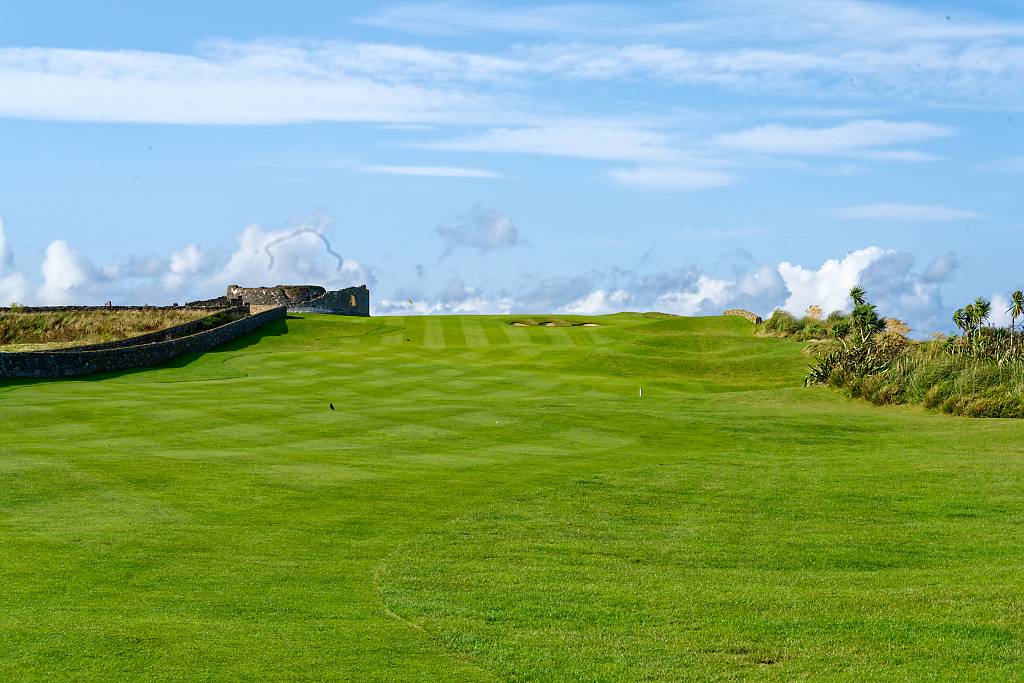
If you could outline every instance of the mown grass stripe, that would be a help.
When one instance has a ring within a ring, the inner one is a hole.
[[[567,334],[573,345],[578,346],[591,346],[595,344],[592,331],[593,328],[584,328],[580,326],[575,326],[568,329]]]
[[[546,330],[553,346],[557,346],[570,347],[575,345],[571,337],[571,328],[563,327],[557,328],[547,328]]]
[[[533,326],[525,328],[532,344],[547,346],[553,345],[552,335],[550,333],[554,331],[554,328],[548,328],[537,326]]]
[[[422,316],[408,316],[402,319],[405,331],[402,341],[404,346],[412,345],[419,346],[423,345],[424,331],[424,322],[425,318]]]
[[[504,320],[496,319],[485,319],[480,322],[481,326],[488,341],[491,345],[505,345],[509,344],[511,340],[508,335],[507,330],[508,325]]]
[[[479,320],[473,317],[460,317],[463,333],[467,346],[472,347],[484,347],[490,345],[490,342],[484,331]]]
[[[394,317],[386,320],[384,323],[390,327],[397,327],[397,330],[390,332],[386,332],[380,335],[380,344],[386,346],[396,346],[401,344],[404,338],[405,330],[404,331],[405,317]]]
[[[441,319],[435,316],[433,317],[424,317],[420,319],[423,321],[423,333],[422,342],[424,347],[437,349],[446,347],[446,344],[443,332]]]
[[[467,344],[464,328],[461,317],[447,317],[440,319],[444,341],[446,346],[456,348],[465,347]]]
[[[514,345],[532,345],[533,341],[529,333],[529,327],[519,327],[509,324],[505,324],[503,329],[510,343]]]

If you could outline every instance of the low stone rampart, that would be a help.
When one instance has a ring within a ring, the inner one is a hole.
[[[242,319],[249,314],[248,306],[239,305],[228,309],[218,310],[203,318],[142,335],[114,341],[73,347],[66,350],[81,351],[91,351],[136,346],[175,339],[213,328],[218,325]]]
[[[122,347],[87,350],[75,349],[49,351],[11,352],[0,353],[0,378],[60,378],[158,365],[186,353],[204,352],[249,333],[275,320],[284,319],[288,313],[286,307],[280,307],[247,316],[212,329],[168,340]]]
[[[724,311],[723,315],[730,316],[736,316],[745,318],[754,324],[759,324],[763,321],[761,317],[750,311],[743,309],[731,309]]]
[[[300,313],[323,313],[360,316],[369,316],[369,289],[364,285],[329,292],[324,287],[313,285],[279,285],[271,287],[241,287],[237,285],[230,285],[223,300],[236,298],[251,306],[254,311],[281,305],[287,306],[289,312]]]
[[[326,313],[359,316],[369,316],[369,290],[363,285],[358,287],[353,287],[335,291],[329,291],[317,298],[303,303],[289,306],[289,312],[300,313]]]
[[[124,311],[181,310],[186,308],[204,310],[219,310],[241,304],[240,300],[228,302],[222,299],[205,302],[194,302],[185,306],[151,306],[147,305],[139,306],[45,306],[32,306],[0,307],[0,312],[35,313],[75,312],[98,311]]]

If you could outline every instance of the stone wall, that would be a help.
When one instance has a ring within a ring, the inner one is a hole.
[[[205,331],[173,339],[122,347],[87,350],[73,349],[52,351],[0,353],[0,378],[52,378],[71,377],[101,372],[107,372],[158,365],[183,354],[207,351],[249,333],[275,320],[284,319],[288,313],[285,307],[279,307],[264,312],[248,316]]]
[[[272,287],[241,287],[237,285],[230,285],[227,290],[226,299],[236,298],[251,306],[254,311],[262,310],[267,307],[287,306],[289,312],[302,313],[323,313],[362,316],[369,316],[369,291],[365,285],[334,291],[327,291],[323,287],[310,285],[280,285]]]
[[[78,346],[66,350],[83,351],[90,351],[141,345],[170,340],[194,334],[214,327],[218,325],[237,320],[249,315],[249,307],[244,305],[238,305],[231,308],[217,310],[209,315],[199,319],[142,335],[114,341],[88,345]]]
[[[370,315],[369,308],[369,291],[365,285],[340,290],[327,292],[319,298],[300,304],[289,306],[289,312],[302,313],[327,313],[368,317]]]
[[[241,287],[237,285],[228,285],[226,296],[229,299],[237,298],[248,304],[258,306],[291,306],[308,302],[321,297],[327,293],[326,289],[320,286],[310,285],[279,285],[272,287]]]
[[[762,318],[750,311],[743,309],[731,309],[724,311],[723,315],[730,316],[736,316],[745,318],[754,324],[759,324],[762,322]]]
[[[223,298],[198,302],[182,306],[175,305],[169,306],[85,306],[19,306],[15,308],[7,307],[0,307],[0,312],[37,313],[103,311],[138,311],[161,310],[179,310],[183,308],[188,308],[206,310],[219,310],[233,306],[242,305],[240,301],[230,302]]]

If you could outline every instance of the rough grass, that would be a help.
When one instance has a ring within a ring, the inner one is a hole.
[[[757,337],[744,319],[614,316],[598,318],[601,327],[512,327],[510,317],[349,318],[311,315],[288,319],[222,349],[157,369],[73,381],[0,384],[0,679],[75,680],[891,680],[1018,680],[1024,651],[1024,450],[1024,422],[1006,420],[970,421],[909,408],[879,408],[822,388],[800,388],[806,361],[800,343]]]
[[[184,308],[176,309],[116,310],[60,311],[40,313],[9,311],[0,311],[0,351],[39,350],[92,344],[119,340],[153,332],[207,316],[211,312]]]
[[[1018,361],[1001,363],[991,359],[948,355],[935,342],[907,344],[884,371],[860,377],[837,371],[829,378],[829,384],[844,389],[851,397],[865,399],[877,405],[915,404],[949,414],[969,417],[1024,418],[1024,365]],[[827,353],[832,345],[818,350],[819,354]]]

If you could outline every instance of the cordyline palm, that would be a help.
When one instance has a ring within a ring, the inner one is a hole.
[[[955,311],[952,317],[952,320],[958,328],[966,334],[968,331],[968,327],[969,323],[967,314],[964,308],[960,308]]]
[[[1016,319],[1024,315],[1024,292],[1017,290],[1011,294],[1010,306],[1006,312],[1010,314],[1012,319],[1011,328],[1011,352],[1015,347],[1015,335]]]
[[[885,329],[885,322],[877,314],[876,306],[866,302],[866,293],[861,287],[853,287],[850,291],[850,297],[854,305],[850,317],[851,325],[854,331],[854,340],[856,345],[866,342],[876,333]]]
[[[969,304],[962,308],[966,325],[965,330],[968,341],[973,345],[974,340],[975,324],[976,317],[974,304]]]
[[[988,319],[991,311],[991,302],[979,296],[974,303],[974,320],[978,329],[978,338],[980,343],[982,336],[982,330],[985,323]]]

